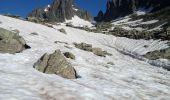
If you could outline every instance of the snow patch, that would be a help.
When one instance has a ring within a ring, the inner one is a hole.
[[[75,16],[70,20],[66,20],[65,24],[66,23],[70,23],[74,26],[79,27],[86,27],[84,26],[88,27],[92,27],[93,26],[91,22],[85,20],[78,17],[79,16]]]

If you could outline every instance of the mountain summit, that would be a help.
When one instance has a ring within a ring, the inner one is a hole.
[[[83,19],[88,20],[88,21],[92,20],[92,18],[90,14],[86,11],[83,11],[75,7],[73,3],[73,0],[54,0],[54,2],[52,4],[47,6],[48,7],[40,8],[36,9],[31,12],[28,16],[28,18],[35,18],[42,21],[57,22],[63,22],[67,20],[69,20],[76,15]]]

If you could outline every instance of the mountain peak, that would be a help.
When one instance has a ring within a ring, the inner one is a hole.
[[[30,17],[32,18],[36,18],[44,21],[45,20],[51,22],[64,22],[64,21],[72,19],[77,12],[78,10],[79,12],[79,17],[84,19],[87,20],[92,20],[92,18],[90,14],[86,11],[81,11],[80,9],[80,11],[77,9],[76,11],[74,6],[73,4],[73,0],[54,0],[54,2],[52,4],[47,6],[48,7],[43,8],[39,8],[32,11],[28,16],[30,19]]]

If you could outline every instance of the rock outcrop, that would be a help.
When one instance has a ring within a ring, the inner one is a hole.
[[[5,30],[7,29],[0,28],[0,53],[10,53],[12,54],[21,52],[26,49],[30,48],[26,43],[26,42],[23,37],[19,36],[19,33],[15,33],[11,31]]]
[[[69,63],[61,52],[60,50],[56,50],[55,52],[51,54],[47,54],[47,53],[42,56],[34,65],[34,68],[41,72],[48,74],[55,74],[60,76],[64,78],[71,79],[76,79],[77,77],[76,71],[75,70],[70,63]]]
[[[154,52],[149,52],[143,56],[151,60],[162,59],[160,58],[165,59],[166,59],[170,60],[170,48],[165,48],[167,49],[152,51]]]
[[[97,17],[95,17],[95,20],[98,21],[110,21],[119,17],[122,17],[132,13],[139,9],[148,10],[150,10],[150,12],[154,12],[166,7],[168,7],[170,5],[170,1],[168,0],[108,0],[107,3],[106,7],[106,11],[101,19],[101,10]]]
[[[63,22],[67,19],[68,20],[72,19],[72,17],[76,15],[83,19],[88,20],[92,20],[92,18],[90,14],[86,11],[82,11],[82,10],[76,8],[76,10],[74,9],[73,0],[54,0],[54,2],[50,5],[46,6],[48,7],[43,8],[39,8],[34,10],[29,14],[27,18],[29,21],[38,22]]]

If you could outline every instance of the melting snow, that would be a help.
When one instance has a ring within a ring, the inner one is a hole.
[[[0,54],[0,100],[71,100],[69,99],[78,100],[114,100],[112,99],[122,100],[133,99],[144,100],[142,99],[148,100],[152,99],[156,100],[170,100],[170,72],[158,67],[152,66],[147,63],[133,58],[123,54],[119,52],[113,48],[121,48],[130,50],[142,54],[153,50],[166,48],[167,46],[166,41],[144,40],[135,40],[124,38],[115,37],[110,35],[106,35],[98,33],[93,33],[60,25],[50,28],[42,25],[20,20],[2,16],[0,16],[0,21],[2,22],[0,26],[9,30],[16,29],[20,30],[20,35],[24,37],[26,41],[31,47],[31,49],[25,51],[14,55],[10,54]],[[50,53],[57,49],[61,49],[62,52],[67,51],[72,52],[76,56],[76,60],[69,60],[73,65],[81,78],[74,80],[67,80],[55,75],[49,75],[41,73],[32,68],[33,64],[46,52]],[[99,47],[113,54],[113,56],[99,57],[89,52],[83,51],[78,49],[73,46],[72,42],[83,42],[93,44],[94,47]],[[75,25],[79,25],[79,21],[83,21],[74,16],[73,20]],[[67,35],[59,32],[57,29],[64,28],[68,34]],[[55,45],[54,41],[58,41],[67,42],[68,45],[60,43]],[[39,33],[37,37],[29,34],[33,32]],[[109,65],[106,63],[110,61],[114,63],[114,65]],[[149,45],[149,48],[144,48],[143,45]],[[87,25],[92,25],[88,23]]]

